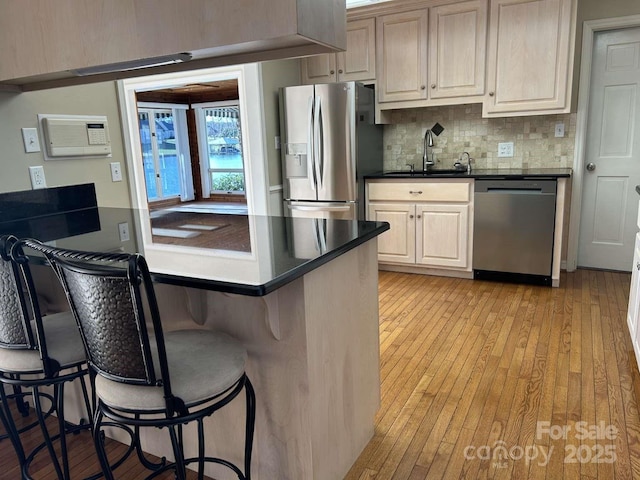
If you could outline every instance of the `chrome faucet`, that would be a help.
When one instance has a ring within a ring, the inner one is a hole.
[[[423,171],[426,172],[429,166],[433,166],[434,164],[433,158],[429,159],[429,148],[433,148],[434,144],[432,133],[431,129],[427,129],[425,133],[423,145],[424,150],[423,153]]]
[[[467,173],[471,173],[471,164],[473,160],[470,156],[468,152],[463,152],[460,156],[458,161],[454,163],[454,168],[458,170],[462,171],[466,169]],[[466,166],[463,162],[463,161],[466,155],[466,162],[467,160]]]

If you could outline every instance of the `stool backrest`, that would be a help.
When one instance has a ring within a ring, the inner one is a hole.
[[[139,291],[137,277],[129,278],[127,269],[98,265],[89,265],[57,258],[56,263],[66,292],[81,329],[90,362],[102,374],[112,379],[126,382],[153,385],[156,381]]]
[[[20,242],[28,247],[44,253],[60,280],[79,327],[90,366],[97,373],[109,379],[126,383],[150,386],[162,386],[169,410],[173,410],[173,404],[162,328],[152,280],[144,257],[138,254],[90,252],[56,248],[45,245],[37,241],[27,239]],[[147,303],[153,337],[149,334],[144,303]],[[154,350],[152,355],[152,341]]]
[[[47,379],[56,376],[61,368],[58,362],[48,356],[46,340],[38,299],[28,260],[21,252],[18,239],[11,235],[2,235],[0,241],[0,348],[38,350],[42,366],[38,371],[43,372]]]
[[[18,267],[10,257],[10,250],[17,240],[14,236],[1,236],[0,241],[0,285],[0,347],[18,349],[34,349],[36,346],[30,325],[27,304],[26,294],[23,288]]]

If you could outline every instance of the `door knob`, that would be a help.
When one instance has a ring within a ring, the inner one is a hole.
[[[586,167],[587,171],[591,172],[595,170],[596,167],[594,163],[591,162],[586,165]]]

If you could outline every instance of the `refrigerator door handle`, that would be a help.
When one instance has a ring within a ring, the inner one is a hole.
[[[316,250],[322,253],[320,241],[320,237],[318,229],[318,224],[317,219],[313,219],[313,225],[314,235]]]
[[[316,185],[320,189],[322,188],[323,162],[324,161],[322,148],[323,134],[323,127],[321,119],[321,97],[316,97],[314,112],[314,156]]]
[[[307,116],[308,120],[307,124],[308,128],[307,143],[307,169],[310,186],[313,191],[316,191],[316,186],[315,159],[314,148],[315,144],[314,125],[314,97],[310,96],[308,100],[308,114]]]
[[[340,206],[308,206],[292,205],[288,205],[289,210],[310,211],[317,211],[321,212],[324,211],[339,212],[348,211],[352,208],[348,205]]]
[[[326,230],[327,219],[317,219],[318,221],[317,226],[318,224],[318,236],[320,244],[320,253],[324,253],[327,251],[326,234]]]

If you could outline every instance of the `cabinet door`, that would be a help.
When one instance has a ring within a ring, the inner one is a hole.
[[[639,329],[640,297],[640,232],[636,235],[630,290],[627,317],[627,321],[637,361],[640,367],[640,333]]]
[[[301,71],[302,81],[304,84],[327,83],[336,82],[336,55],[332,53],[330,54],[324,54],[303,58],[301,64]]]
[[[377,18],[376,29],[377,81],[377,91],[380,102],[384,102],[426,99],[427,67],[427,45],[428,13],[426,9],[403,13],[386,15]]]
[[[485,115],[512,112],[519,114],[565,113],[569,111],[572,64],[572,40],[575,29],[575,9],[571,0],[491,0],[488,61],[488,95],[484,104]]]
[[[416,208],[416,263],[424,265],[444,267],[468,268],[468,243],[469,205],[427,204],[422,205],[418,204]]]
[[[368,219],[372,221],[382,221],[390,223],[390,229],[382,234],[378,238],[378,260],[382,262],[407,263],[411,264],[415,263],[415,205],[401,204],[388,204],[371,202],[369,205],[368,212]]]
[[[357,21],[348,22],[346,34],[347,46],[347,51],[336,54],[337,64],[337,75],[338,81],[362,81],[375,79],[375,19],[371,18]]]
[[[473,0],[463,2],[433,7],[430,12],[429,35],[429,82],[430,98],[442,98],[475,95],[482,95],[484,90],[486,44],[487,6],[486,0]]]

